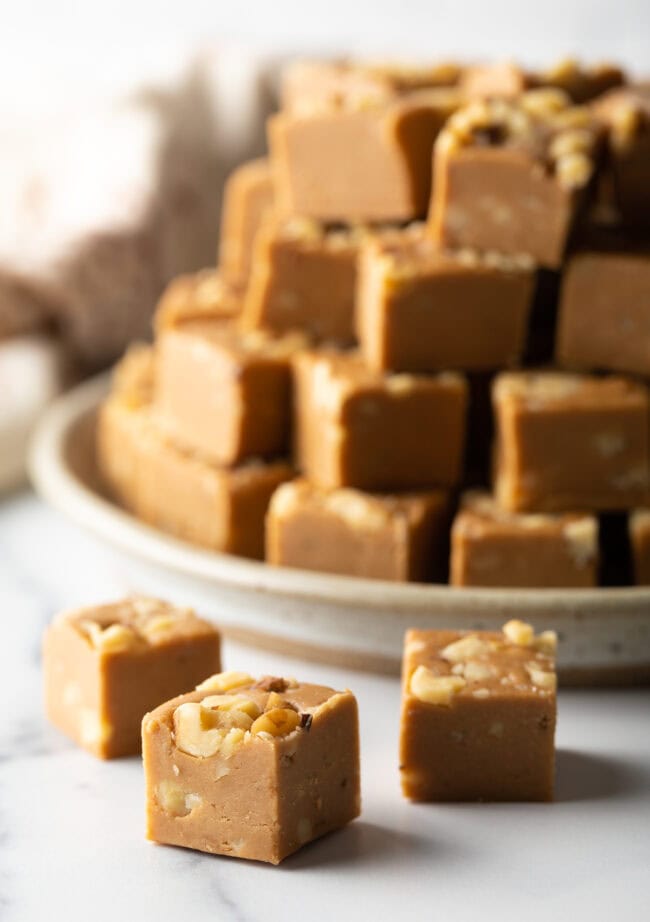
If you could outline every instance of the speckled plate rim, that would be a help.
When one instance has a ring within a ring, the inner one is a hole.
[[[331,575],[279,567],[196,548],[142,523],[107,499],[89,484],[70,461],[71,447],[83,424],[90,425],[109,386],[108,374],[86,381],[54,402],[39,422],[29,447],[29,472],[38,494],[73,520],[110,543],[166,571],[220,590],[221,619],[248,641],[289,640],[320,658],[340,660],[342,652],[352,650],[361,667],[366,656],[370,667],[385,658],[395,664],[400,654],[395,642],[407,627],[495,627],[514,613],[558,630],[566,640],[565,666],[593,670],[630,670],[640,676],[650,675],[650,587],[582,589],[458,589],[444,585],[404,584]]]

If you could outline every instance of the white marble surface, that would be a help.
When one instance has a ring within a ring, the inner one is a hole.
[[[138,588],[138,567],[76,529],[27,493],[0,503],[0,608],[4,633],[0,651],[0,915],[1,922],[42,922],[46,920],[186,920],[190,922],[285,922],[293,918],[312,920],[384,919],[497,920],[572,920],[639,922],[647,917],[650,887],[650,691],[565,691],[560,694],[558,798],[554,805],[452,806],[414,805],[402,800],[398,787],[396,744],[399,697],[398,681],[312,665],[225,643],[225,666],[256,672],[287,672],[356,691],[359,698],[362,726],[363,815],[350,827],[307,848],[277,868],[157,846],[143,839],[143,785],[139,759],[101,763],[74,747],[44,722],[41,704],[39,640],[44,625],[59,608],[116,596]]]

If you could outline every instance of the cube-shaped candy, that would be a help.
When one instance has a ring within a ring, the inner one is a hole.
[[[289,334],[278,337],[263,331],[243,332],[233,323],[214,321],[192,321],[170,329],[162,330],[157,339],[154,396],[154,406],[160,423],[180,445],[218,464],[233,465],[246,459],[276,456],[288,452],[291,414],[291,355],[307,342],[301,334]]]
[[[384,374],[369,370],[358,353],[324,349],[299,354],[294,361],[296,380],[295,407],[295,443],[298,466],[309,480],[324,488],[350,486],[366,490],[399,490],[453,485],[460,478],[466,425],[467,383],[461,375],[449,371],[436,375]]]
[[[529,256],[509,257],[494,253],[481,254],[471,250],[447,252],[441,250],[429,239],[412,233],[367,241],[361,251],[357,300],[357,327],[362,354],[372,368],[383,370],[426,372],[450,368],[473,370],[496,368],[516,364],[524,352],[529,312],[533,294],[535,275],[532,261]]]
[[[147,805],[147,837],[158,842],[277,864],[307,843],[352,821],[360,812],[358,719],[356,700],[351,693],[270,676],[257,681],[242,673],[220,673],[205,681],[193,692],[162,704],[144,718],[142,726]]]
[[[233,171],[225,185],[221,221],[221,228],[219,248],[219,267],[225,279],[231,284],[237,287],[244,287],[247,283],[251,265],[254,239],[265,216],[272,211],[274,199],[273,183],[269,161],[265,157],[243,164]]]
[[[400,771],[404,796],[419,801],[550,801],[554,796],[554,734],[556,719],[555,633],[547,631],[535,637],[532,627],[519,621],[510,621],[501,632],[408,631],[405,637],[400,748]]]
[[[573,59],[562,59],[548,69],[536,72],[526,71],[513,62],[505,61],[487,65],[471,66],[464,71],[459,85],[468,98],[516,97],[530,89],[548,87],[565,91],[574,103],[583,103],[595,98],[606,91],[623,83],[626,77],[620,67],[609,63],[604,63],[590,66]]]
[[[630,513],[628,524],[634,582],[639,585],[650,585],[650,508],[637,508]]]
[[[241,310],[241,292],[226,281],[220,271],[215,269],[205,269],[196,273],[183,275],[176,278],[168,285],[159,302],[155,316],[155,331],[160,334],[166,329],[175,327],[191,321],[234,318]]]
[[[97,437],[97,462],[105,484],[120,503],[148,523],[180,538],[211,549],[262,559],[264,551],[264,519],[269,499],[277,486],[292,476],[292,467],[282,460],[266,464],[259,461],[246,463],[234,468],[221,468],[181,449],[171,441],[157,423],[146,395],[147,352],[141,356],[146,362],[130,360],[129,367],[121,366],[117,378],[118,387],[105,401],[99,415]]]
[[[513,101],[497,100],[477,101],[454,113],[435,143],[433,191],[430,214],[431,231],[438,242],[452,249],[467,247],[510,254],[528,253],[539,265],[552,268],[560,264],[571,228],[595,169],[601,131],[588,110],[569,106],[567,95],[555,90],[532,91]]]
[[[322,490],[301,478],[278,487],[271,501],[266,524],[266,560],[273,564],[361,577],[398,581],[418,581],[443,580],[446,571],[447,531],[449,513],[448,495],[442,490],[391,495],[366,493],[348,488]]]
[[[650,376],[650,247],[617,252],[586,249],[573,255],[564,270],[559,311],[556,353],[558,362],[565,367],[580,370],[607,370]]]
[[[511,513],[501,509],[489,494],[477,491],[465,494],[452,527],[450,568],[450,583],[457,586],[528,587],[588,587],[597,585],[599,549],[597,517],[591,515],[571,514],[537,514]]]
[[[458,107],[460,98],[455,89],[424,89],[402,94],[387,90],[368,96],[348,94],[337,100],[318,100],[272,116],[267,126],[276,188],[278,210],[283,214],[300,215],[328,222],[375,222],[404,221],[425,217],[431,188],[431,151],[434,140],[450,114]]]
[[[161,702],[193,687],[220,666],[220,640],[217,630],[190,610],[145,597],[133,597],[117,603],[85,608],[56,616],[44,636],[43,659],[46,711],[53,724],[97,757],[108,758],[139,753],[141,745],[140,727],[144,714]]]
[[[353,229],[327,229],[322,225],[309,219],[294,218],[281,221],[267,221],[256,238],[254,261],[245,300],[242,322],[247,329],[265,328],[278,332],[300,329],[306,331],[316,340],[329,340],[345,343],[352,342],[354,335],[353,322],[357,256],[361,232]]]
[[[541,373],[505,373],[494,379],[493,394],[497,439],[495,492],[498,503],[507,510],[531,512],[622,509],[641,504],[647,494],[650,469],[648,432],[650,409],[648,389],[640,383],[613,376],[603,378],[551,372]]]

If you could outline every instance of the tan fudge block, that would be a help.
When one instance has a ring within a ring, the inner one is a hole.
[[[357,324],[361,350],[370,367],[380,370],[427,372],[450,368],[481,370],[511,365],[518,362],[524,350],[535,277],[532,261],[529,257],[512,258],[493,253],[483,255],[471,250],[448,252],[439,250],[431,240],[410,233],[398,238],[368,241],[361,249],[357,298]]]
[[[160,299],[154,319],[155,330],[158,334],[169,328],[173,328],[187,322],[201,320],[234,318],[239,314],[241,307],[241,291],[226,282],[221,271],[214,269],[205,269],[196,273],[179,276],[170,283]]]
[[[551,631],[535,637],[531,627],[515,620],[504,626],[503,632],[408,631],[405,637],[400,746],[400,767],[403,795],[417,801],[548,801],[553,799],[554,777],[554,735],[556,719],[556,679],[554,669],[555,635]]]
[[[44,634],[43,659],[46,711],[51,722],[81,746],[100,758],[109,758],[140,753],[141,745],[140,725],[144,714],[161,702],[190,688],[220,667],[220,641],[218,632],[211,624],[197,617],[191,609],[179,608],[157,600],[143,597],[133,597],[117,603],[80,609],[57,616]]]
[[[443,578],[446,569],[444,559],[449,513],[448,495],[442,490],[408,494],[388,495],[370,494],[351,489],[321,490],[302,478],[283,485],[274,493],[268,510],[266,528],[266,558],[272,564],[375,579],[398,581],[428,581]]]
[[[618,252],[585,251],[573,255],[564,270],[559,310],[556,355],[559,363],[565,367],[584,370],[610,370],[650,376],[650,248],[644,251]]]
[[[554,269],[560,265],[571,228],[595,170],[600,134],[597,124],[588,110],[569,106],[567,97],[558,90],[540,90],[527,93],[515,101],[495,100],[473,102],[453,115],[436,141],[434,155],[434,179],[430,215],[431,233],[440,244],[451,249],[467,247],[510,254],[528,253],[539,265]]]
[[[628,524],[628,530],[632,556],[634,582],[639,585],[650,585],[650,508],[639,508],[630,513]]]
[[[234,286],[243,287],[247,282],[251,266],[254,239],[265,216],[273,210],[274,198],[273,181],[269,162],[265,157],[243,164],[233,171],[225,185],[222,211],[219,250],[219,267],[225,279]]]
[[[277,864],[307,843],[352,821],[360,813],[358,716],[356,700],[351,693],[270,676],[257,681],[243,673],[221,673],[202,683],[196,691],[163,704],[144,718],[142,728],[146,795],[147,837],[157,842]]]
[[[157,338],[155,371],[154,408],[160,423],[180,445],[218,464],[233,465],[250,458],[270,457],[288,452],[291,410],[291,385],[290,356],[307,341],[299,334],[277,337],[260,331],[246,333],[230,322],[195,321],[173,329],[163,330]]]
[[[368,490],[395,490],[454,485],[460,477],[466,426],[467,385],[463,377],[453,372],[433,376],[386,375],[368,370],[359,354],[323,350],[299,354],[295,360],[295,448],[298,466],[309,480],[324,488],[350,486]]]
[[[338,106],[317,105],[307,110],[283,112],[271,117],[268,123],[268,136],[277,194],[278,209],[283,213],[300,215],[328,222],[405,221],[423,217],[426,213],[431,187],[431,151],[434,140],[448,117],[460,103],[456,90],[435,89],[419,91],[385,100],[356,101],[344,98]]]
[[[514,62],[508,61],[498,62],[494,64],[468,67],[463,73],[460,83],[461,89],[468,98],[483,98],[498,97],[515,98],[529,89],[546,87],[559,89],[567,93],[573,102],[580,104],[595,98],[606,91],[623,83],[626,77],[620,67],[609,62],[590,66],[573,59],[568,58],[559,61],[548,69],[536,72],[526,71]]]
[[[144,521],[179,538],[210,549],[260,559],[264,553],[264,519],[270,497],[277,486],[292,476],[292,467],[282,460],[267,464],[252,462],[231,469],[218,467],[179,449],[154,422],[149,405],[138,403],[130,393],[117,393],[106,400],[99,414],[97,438],[98,465],[105,484],[120,503]]]
[[[328,230],[322,225],[307,219],[294,218],[286,220],[269,222],[257,235],[255,247],[255,257],[245,301],[242,322],[247,329],[265,328],[278,332],[301,328],[316,340],[330,340],[348,344],[354,337],[354,305],[357,256],[361,231],[337,229]]]
[[[493,396],[498,445],[495,490],[497,501],[509,511],[533,511],[616,510],[640,505],[648,490],[649,465],[648,448],[648,426],[650,407],[647,388],[635,382],[613,376],[602,378],[549,372],[545,373],[505,373],[494,379]]]
[[[598,521],[595,516],[575,514],[534,514],[510,513],[501,509],[489,494],[477,491],[464,494],[460,510],[453,522],[451,537],[450,584],[458,586],[526,587],[594,587],[598,580]]]

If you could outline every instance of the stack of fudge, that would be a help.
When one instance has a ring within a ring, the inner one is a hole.
[[[294,567],[389,580],[444,581],[460,586],[588,587],[602,583],[650,583],[650,190],[650,85],[630,83],[620,68],[563,62],[543,73],[512,65],[404,67],[330,62],[296,62],[285,72],[280,110],[268,122],[269,157],[237,168],[226,187],[218,267],[174,281],[156,312],[155,345],[131,350],[121,364],[99,419],[99,464],[113,496],[145,521],[201,546]]]

